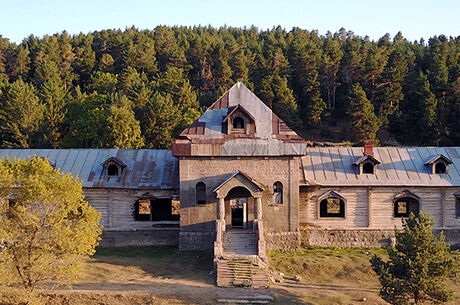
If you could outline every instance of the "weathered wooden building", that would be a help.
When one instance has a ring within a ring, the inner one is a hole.
[[[295,250],[302,246],[375,247],[392,244],[394,230],[410,213],[429,212],[434,219],[436,231],[443,230],[449,243],[460,246],[460,147],[372,147],[371,141],[364,147],[307,147],[306,142],[293,131],[268,107],[241,83],[237,83],[220,98],[174,141],[171,151],[159,150],[91,149],[64,150],[0,150],[0,156],[24,158],[35,156],[46,157],[55,167],[79,176],[82,181],[86,198],[102,215],[103,235],[101,244],[113,246],[178,244],[181,250],[202,249],[214,249],[219,284],[224,285],[238,283],[234,276],[236,268],[251,270],[243,281],[250,281],[253,286],[264,286],[267,280],[265,272],[265,249]]]
[[[18,158],[22,159],[38,157],[47,158],[51,165],[65,173],[71,173],[82,181],[83,192],[88,202],[101,213],[101,223],[103,230],[101,245],[106,246],[174,245],[178,245],[179,227],[179,216],[178,163],[169,150],[127,149],[0,149],[0,157],[12,159]]]

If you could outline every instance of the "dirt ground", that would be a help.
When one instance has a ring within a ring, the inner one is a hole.
[[[274,296],[274,301],[270,304],[313,304],[317,305],[334,304],[387,304],[378,295],[379,284],[376,276],[370,268],[369,260],[372,254],[385,255],[382,250],[336,250],[332,249],[304,250],[295,253],[287,252],[271,252],[269,256],[272,269],[272,277],[280,282],[273,283],[268,289],[220,288],[215,286],[215,274],[213,273],[212,256],[210,252],[179,252],[173,248],[128,248],[124,249],[99,249],[96,255],[85,263],[85,278],[74,284],[72,289],[62,288],[52,291],[44,289],[40,291],[46,304],[81,305],[117,305],[178,304],[215,304],[218,298],[233,298],[248,295],[264,294]],[[447,304],[460,304],[460,279],[451,279],[448,286],[455,291],[454,300]],[[296,275],[300,277],[300,282],[293,279]]]

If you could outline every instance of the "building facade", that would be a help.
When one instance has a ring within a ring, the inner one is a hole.
[[[233,254],[243,250],[259,258],[258,265],[264,265],[265,249],[295,250],[302,246],[373,247],[391,245],[395,230],[410,213],[427,212],[433,217],[435,232],[443,230],[450,244],[460,246],[460,147],[372,147],[370,141],[366,147],[307,147],[307,143],[293,131],[268,107],[241,83],[236,83],[173,142],[172,151],[164,150],[97,149],[17,150],[1,149],[0,156],[12,158],[46,157],[52,165],[64,172],[78,174],[83,184],[84,193],[89,203],[101,213],[103,229],[102,246],[178,245],[181,250],[214,249],[216,258],[223,258],[232,246],[238,247]]]

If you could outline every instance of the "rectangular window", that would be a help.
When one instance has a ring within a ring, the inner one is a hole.
[[[396,217],[408,217],[409,213],[408,214],[407,203],[406,201],[398,201],[397,203],[396,201],[397,207]]]
[[[345,205],[344,201],[338,198],[330,197],[329,198],[322,200],[320,204],[320,217],[337,217],[344,218],[345,216]]]
[[[139,214],[142,215],[150,215],[151,213],[151,207],[150,200],[139,200]]]
[[[179,220],[180,214],[179,216],[180,209],[179,211],[180,206],[179,201],[175,200],[173,205],[173,199],[167,198],[154,198],[152,199],[139,199],[135,204],[135,212],[134,216],[136,220],[145,221],[174,221]]]
[[[460,196],[458,197],[456,197],[456,204],[455,208],[456,218],[460,218]]]

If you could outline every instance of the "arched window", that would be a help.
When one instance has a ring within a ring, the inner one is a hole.
[[[420,206],[419,202],[416,198],[412,197],[401,197],[403,198],[399,198],[394,201],[394,217],[402,218],[407,217],[409,217],[412,212],[415,216],[419,214]]]
[[[345,198],[333,191],[329,191],[318,198],[319,210],[319,218],[325,218],[334,217],[345,218]]]
[[[273,186],[274,192],[274,203],[277,204],[282,204],[283,202],[283,186],[281,182],[277,181],[278,182],[275,182]]]
[[[446,165],[442,162],[437,162],[435,165],[435,173],[438,174],[445,174],[447,173],[447,169]]]
[[[244,119],[241,117],[235,117],[233,120],[233,128],[236,129],[244,129]]]
[[[196,203],[199,204],[206,204],[206,187],[205,183],[201,182],[198,182],[196,185]]]
[[[107,175],[110,176],[118,176],[118,166],[114,164],[110,164],[107,168]]]
[[[374,164],[373,164],[370,162],[366,162],[362,165],[363,167],[363,173],[366,174],[374,174]]]

